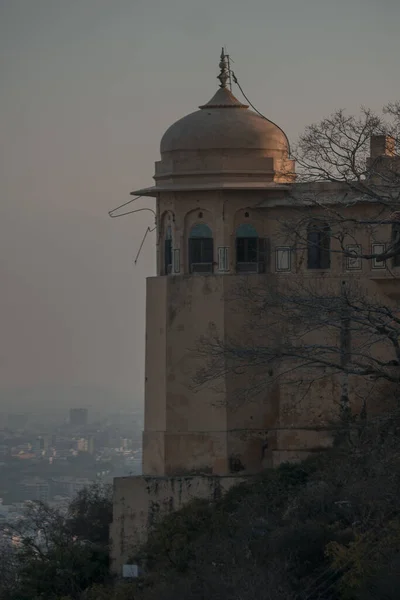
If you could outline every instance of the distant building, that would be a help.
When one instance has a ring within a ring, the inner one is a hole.
[[[84,438],[80,438],[82,439],[77,440],[77,450],[80,452],[87,452],[88,450],[88,440]]]
[[[88,410],[83,408],[74,408],[69,410],[69,421],[70,425],[75,426],[86,426],[88,422]]]
[[[20,483],[20,487],[21,495],[23,500],[35,500],[48,503],[49,497],[50,487],[47,481],[38,477],[33,477],[25,479]]]
[[[88,437],[88,448],[87,450],[92,456],[95,452],[95,439],[93,435]]]
[[[49,445],[48,441],[49,443],[48,437],[46,437],[40,436],[36,438],[32,444],[32,451],[37,455],[38,455],[42,454],[47,451]]]
[[[90,454],[94,454],[94,436],[90,436],[87,438],[81,438],[77,440],[77,442],[76,447],[79,452],[87,452]]]

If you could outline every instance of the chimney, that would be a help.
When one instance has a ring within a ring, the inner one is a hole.
[[[370,141],[370,159],[376,159],[385,156],[395,156],[395,140],[393,137],[384,135],[372,135]]]

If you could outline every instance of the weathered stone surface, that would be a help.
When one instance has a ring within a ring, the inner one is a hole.
[[[227,491],[234,485],[247,479],[233,476],[221,477],[199,475],[197,476],[167,477],[123,477],[114,479],[113,520],[110,533],[112,545],[111,552],[111,569],[117,575],[121,574],[123,564],[127,563],[137,550],[138,546],[146,540],[148,530],[158,519],[172,511],[177,510],[194,498],[200,498],[215,500]]]

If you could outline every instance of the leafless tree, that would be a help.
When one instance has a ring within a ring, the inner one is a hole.
[[[16,582],[18,577],[18,562],[16,558],[15,552],[12,546],[9,542],[7,538],[0,534],[0,597],[6,600],[11,597],[12,593],[16,586]]]
[[[338,400],[342,417],[350,416],[349,394],[350,384],[360,392],[360,381],[367,384],[364,392],[383,382],[396,391],[400,383],[400,313],[396,297],[377,292],[366,278],[354,276],[354,272],[339,269],[336,277],[304,277],[304,258],[314,245],[320,252],[336,255],[336,264],[347,265],[346,261],[386,263],[386,274],[396,280],[396,276],[391,267],[400,263],[400,103],[385,108],[381,117],[364,108],[358,117],[348,116],[341,109],[317,124],[309,126],[301,137],[294,153],[298,171],[297,181],[288,192],[289,213],[282,209],[279,225],[294,258],[294,272],[283,279],[271,273],[258,278],[245,277],[229,299],[236,306],[243,304],[248,317],[243,330],[230,337],[222,337],[215,328],[200,340],[197,351],[205,360],[196,377],[196,385],[209,384],[224,376],[246,372],[248,384],[245,389],[238,390],[238,397],[250,397],[281,377],[300,384],[305,391],[319,379],[334,376],[339,384]],[[375,250],[360,244],[360,236],[381,240],[385,235],[388,243]],[[310,236],[310,223],[316,223],[319,236]]]
[[[346,115],[345,111],[339,110],[320,122],[307,127],[293,151],[297,170],[296,183],[289,195],[293,207],[299,209],[299,214],[289,221],[282,221],[283,228],[302,245],[307,246],[306,227],[309,222],[309,214],[305,214],[306,207],[314,210],[318,218],[329,222],[330,234],[338,243],[333,250],[347,256],[356,256],[368,260],[376,259],[387,260],[399,255],[397,226],[399,222],[400,198],[400,102],[384,107],[383,115],[378,115],[363,107],[358,117]],[[395,234],[383,253],[376,253],[360,249],[357,253],[348,250],[346,246],[356,241],[357,232],[367,230],[371,235],[384,225],[394,225]],[[368,205],[368,216],[363,216],[365,209],[356,211],[350,209]]]
[[[349,410],[348,381],[349,377],[367,379],[369,383],[386,382],[398,387],[400,383],[400,312],[395,305],[385,304],[375,298],[364,295],[363,288],[354,283],[339,280],[336,285],[326,285],[322,289],[320,284],[298,280],[280,287],[276,280],[272,282],[266,280],[264,286],[243,280],[230,301],[245,304],[248,317],[243,331],[239,331],[236,336],[221,338],[216,330],[200,339],[198,350],[204,360],[202,368],[198,371],[196,380],[198,384],[210,383],[226,375],[246,372],[248,376],[248,387],[240,391],[242,399],[246,399],[271,385],[277,378],[285,377],[306,390],[319,379],[337,375],[341,385],[340,405],[343,417]]]

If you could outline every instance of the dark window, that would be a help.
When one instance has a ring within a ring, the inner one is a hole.
[[[398,252],[398,254],[393,255],[393,267],[397,267],[400,266],[400,223],[394,223],[392,226],[392,250]]]
[[[236,270],[239,272],[245,272],[254,273],[263,272],[265,268],[266,253],[265,246],[266,240],[259,238],[256,229],[250,224],[241,224],[236,231]]]
[[[258,238],[257,237],[253,238],[237,238],[236,243],[236,255],[238,263],[256,263],[258,258]]]
[[[171,228],[172,227],[168,226],[166,232],[164,243],[164,274],[169,274],[172,270],[172,233]]]
[[[213,246],[213,241],[211,229],[206,224],[196,224],[191,229],[189,237],[189,269],[191,273],[209,273],[213,271],[213,263],[214,259]]]
[[[307,265],[308,269],[326,269],[330,268],[330,229],[328,225],[323,223],[313,223],[308,227],[307,242]]]

